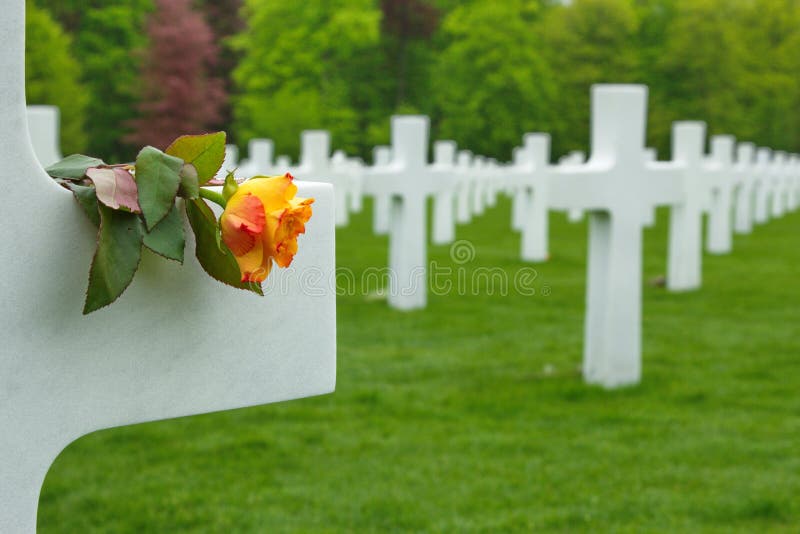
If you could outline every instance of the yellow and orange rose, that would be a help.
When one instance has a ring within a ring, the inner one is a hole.
[[[282,176],[256,177],[243,183],[229,199],[220,220],[222,240],[235,256],[242,275],[242,282],[263,282],[270,273],[273,261],[281,267],[289,267],[298,248],[297,241],[298,235],[305,232],[305,224],[311,218],[314,199],[296,197],[297,189],[292,176],[288,173]]]

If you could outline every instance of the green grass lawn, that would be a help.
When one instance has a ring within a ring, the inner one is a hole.
[[[463,532],[504,531],[585,532],[798,532],[800,512],[800,212],[757,228],[751,236],[737,237],[733,255],[705,258],[703,289],[676,295],[649,283],[644,290],[644,380],[640,386],[611,392],[584,385],[580,378],[586,246],[586,224],[569,225],[561,214],[552,214],[552,261],[536,267],[535,296],[481,291],[431,297],[427,311],[397,313],[373,296],[349,295],[338,299],[338,383],[336,393],[325,397],[99,432],[73,443],[55,462],[44,485],[39,514],[40,532]],[[500,267],[511,275],[530,267],[518,261],[519,237],[509,230],[509,204],[504,202],[457,233],[475,245],[475,260],[458,267],[451,261],[449,247],[430,247],[430,260],[469,272],[479,267]],[[386,265],[386,239],[372,236],[368,210],[338,234],[338,263],[356,272]],[[645,281],[665,272],[666,213],[659,213],[659,224],[646,234]]]

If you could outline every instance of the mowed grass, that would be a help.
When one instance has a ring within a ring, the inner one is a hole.
[[[535,295],[502,294],[482,276],[478,290],[457,294],[458,275],[470,280],[478,267],[500,267],[511,278],[530,266],[518,261],[519,236],[509,230],[509,204],[503,201],[457,234],[474,245],[474,261],[453,263],[448,247],[430,247],[430,260],[452,269],[453,292],[432,296],[427,310],[407,314],[390,310],[383,301],[357,291],[338,299],[338,386],[334,395],[268,406],[103,431],[74,442],[55,462],[44,485],[39,514],[40,532],[506,532],[797,532],[800,510],[800,212],[757,228],[751,236],[737,237],[733,255],[705,258],[703,290],[676,295],[647,283],[644,292],[644,381],[640,386],[610,392],[583,384],[580,377],[585,274],[586,224],[569,225],[560,214],[552,214],[552,261],[536,266]],[[338,234],[338,263],[360,276],[368,268],[386,266],[387,239],[371,235],[369,209]],[[655,228],[646,232],[645,281],[664,275],[667,219],[663,211]]]

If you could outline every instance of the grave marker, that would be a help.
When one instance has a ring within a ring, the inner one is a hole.
[[[681,200],[681,170],[647,163],[644,156],[647,103],[647,87],[635,85],[595,85],[592,89],[591,158],[585,165],[556,169],[551,185],[551,202],[555,209],[581,208],[590,212],[589,229],[589,252],[587,274],[587,308],[585,330],[583,374],[587,382],[599,384],[609,388],[638,383],[641,378],[642,229],[652,209],[658,205],[675,203]]]
[[[374,196],[373,205],[373,230],[376,235],[385,235],[389,233],[391,204],[391,195],[387,194],[378,194]],[[373,167],[366,173],[369,174],[374,169],[380,173],[384,171],[386,167],[390,165],[391,161],[391,148],[387,146],[376,146],[373,151]]]
[[[28,137],[24,79],[24,1],[6,2],[0,21],[0,210],[5,218],[0,232],[5,242],[21,244],[5,248],[0,269],[0,316],[6,328],[0,358],[0,416],[4,429],[0,434],[0,533],[35,533],[39,491],[52,460],[71,442],[88,433],[107,428],[294,399],[331,392],[335,383],[335,291],[324,283],[334,272],[333,190],[325,184],[299,184],[301,196],[315,196],[314,212],[292,268],[295,273],[313,274],[318,283],[286,270],[273,272],[273,285],[286,288],[263,298],[227,287],[209,278],[192,256],[193,243],[188,244],[186,266],[168,263],[147,253],[134,283],[114,305],[89,316],[81,315],[88,266],[96,243],[96,230],[70,195],[45,174],[35,156]],[[237,335],[227,335],[223,322],[235,318]],[[38,217],[30,217],[30,198],[36,199]]]
[[[776,151],[774,157],[770,179],[771,216],[774,218],[780,218],[785,214],[786,208],[786,178],[787,168],[789,164],[789,157],[787,153],[783,151]]]
[[[508,172],[510,183],[523,191],[523,203],[520,209],[522,213],[521,254],[523,261],[542,262],[548,260],[549,250],[549,193],[552,176],[549,163],[550,157],[550,135],[543,133],[528,133],[523,138],[523,145],[517,153],[519,161]]]
[[[282,174],[274,172],[273,156],[274,154],[274,144],[271,139],[251,139],[248,145],[248,152],[249,156],[247,162],[242,164],[242,174],[247,177],[259,175],[265,176],[269,176],[273,174]]]
[[[372,196],[389,195],[391,199],[389,242],[389,277],[388,300],[390,307],[401,310],[423,309],[427,303],[428,282],[427,273],[427,199],[438,190],[436,182],[439,178],[427,165],[429,130],[429,119],[425,116],[394,116],[391,121],[392,141],[392,160],[390,165],[372,170],[365,184],[365,191]]]
[[[735,222],[734,229],[737,234],[751,234],[753,223],[755,176],[755,153],[756,147],[752,142],[738,143],[736,162],[733,170],[737,186],[735,206]]]
[[[472,217],[470,201],[470,196],[472,188],[473,180],[471,172],[473,155],[469,150],[462,150],[458,152],[457,161],[457,172],[458,174],[456,200],[456,221],[460,224],[466,224],[471,222]]]
[[[299,179],[329,183],[334,187],[335,201],[336,227],[346,226],[349,221],[349,213],[347,205],[347,175],[335,170],[330,159],[331,149],[330,132],[323,130],[306,130],[301,133],[301,153],[299,166],[290,171]]]
[[[455,202],[454,192],[456,185],[456,160],[456,143],[452,141],[437,141],[434,145],[434,163],[430,171],[437,173],[439,182],[437,186],[438,190],[434,197],[433,222],[433,229],[432,240],[434,244],[440,245],[449,244],[455,240],[455,216],[454,212]]]
[[[756,163],[754,171],[754,203],[753,222],[757,224],[765,224],[769,219],[769,179],[771,174],[772,152],[769,148],[761,147],[757,149],[756,159]]]
[[[687,170],[682,175],[681,186],[682,200],[671,204],[668,243],[667,287],[670,291],[690,291],[700,287],[702,280],[702,238],[703,214],[708,203],[708,179],[703,156],[705,144],[706,124],[698,121],[682,121],[673,124],[672,135],[673,161]]]
[[[734,173],[734,154],[735,140],[734,136],[719,135],[711,137],[711,154],[706,166],[709,175],[710,197],[709,215],[707,229],[707,241],[706,246],[709,253],[716,254],[727,254],[731,252],[733,247],[732,210],[736,183]]]

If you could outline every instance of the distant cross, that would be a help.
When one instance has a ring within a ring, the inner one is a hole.
[[[774,218],[780,218],[785,214],[786,210],[786,182],[785,184],[786,175],[789,164],[789,155],[783,151],[775,152],[772,170],[770,178],[771,216]]]
[[[389,233],[391,204],[391,196],[387,193],[375,195],[373,201],[373,230],[376,235],[385,235]],[[367,170],[367,176],[374,171],[379,174],[384,172],[385,168],[391,164],[391,147],[387,146],[376,146],[373,151],[373,166]]]
[[[457,146],[455,142],[446,140],[434,142],[434,162],[431,170],[436,173],[439,178],[438,190],[434,197],[432,240],[434,244],[441,245],[452,243],[455,239],[455,214],[456,166],[456,152]]]
[[[716,254],[727,254],[732,251],[733,243],[733,231],[732,227],[733,219],[732,207],[736,184],[734,172],[734,156],[735,140],[733,136],[718,135],[711,138],[711,154],[706,166],[709,177],[710,200],[706,247],[709,253]]]
[[[737,234],[748,234],[752,232],[753,220],[755,180],[754,176],[755,156],[755,144],[747,142],[737,144],[737,150],[736,163],[733,169],[733,174],[737,185],[735,205],[735,218],[734,229]]]
[[[309,130],[301,132],[301,154],[299,166],[290,171],[298,178],[302,180],[325,182],[332,184],[334,188],[335,200],[336,226],[341,228],[349,223],[349,212],[347,204],[347,174],[342,174],[334,169],[330,159],[331,151],[331,145],[330,132],[323,130]]]
[[[382,168],[374,168],[366,178],[365,192],[373,196],[389,195],[391,199],[389,243],[389,277],[388,300],[390,307],[401,310],[423,309],[427,303],[428,282],[427,267],[427,199],[437,192],[439,177],[427,164],[429,132],[429,119],[425,116],[394,116],[391,123],[392,137],[392,163]]]
[[[472,211],[473,215],[479,216],[485,214],[486,202],[487,161],[485,156],[474,156],[472,170],[471,169],[472,179],[471,195]]]
[[[586,156],[584,152],[579,150],[575,150],[570,152],[566,155],[559,159],[559,165],[569,166],[570,165],[580,165],[584,164],[586,160]],[[575,223],[582,222],[585,217],[583,210],[577,209],[570,209],[567,213],[568,222]]]
[[[789,166],[787,173],[787,187],[788,191],[787,208],[788,211],[793,212],[797,210],[800,206],[800,155],[796,154],[791,154]]]
[[[550,168],[550,135],[543,133],[527,133],[523,139],[523,144],[516,153],[516,161],[507,174],[509,183],[523,193],[522,198],[522,205],[518,208],[521,213],[521,256],[524,261],[541,262],[548,260],[549,249],[549,192],[552,175]]]
[[[551,184],[551,202],[554,209],[582,208],[590,213],[587,294],[583,372],[586,381],[609,387],[638,383],[641,378],[642,237],[643,227],[655,206],[675,203],[682,199],[681,182],[682,170],[647,163],[644,156],[647,103],[647,87],[634,85],[597,85],[592,88],[591,159],[584,165],[557,169]]]
[[[680,181],[681,199],[670,206],[667,271],[667,288],[673,291],[690,291],[700,288],[702,281],[702,240],[703,214],[709,203],[708,177],[704,165],[704,151],[706,136],[706,124],[698,121],[681,121],[673,124],[672,135],[673,163],[685,168]]]
[[[769,198],[770,190],[769,183],[772,172],[772,159],[773,157],[771,149],[765,147],[761,147],[757,149],[756,159],[756,163],[754,171],[755,192],[753,221],[757,224],[763,224],[769,221]]]
[[[0,367],[0,533],[35,533],[40,487],[53,460],[68,444],[82,436],[101,429],[300,398],[333,391],[335,382],[336,293],[326,285],[285,271],[273,271],[272,282],[281,289],[264,298],[227,287],[209,278],[194,258],[194,242],[188,243],[184,267],[146,253],[135,281],[115,304],[85,317],[81,313],[88,269],[98,233],[69,193],[43,172],[29,141],[25,101],[24,52],[25,2],[18,0],[6,2],[0,20],[0,73],[0,211],[4,218],[0,233],[6,244],[0,269],[0,315],[4,328]],[[332,189],[326,184],[300,184],[300,195],[317,198],[292,269],[326,280],[335,273]],[[218,328],[220,321],[234,321],[235,329]],[[30,216],[33,202],[38,216]]]
[[[251,140],[248,145],[248,159],[246,165],[242,164],[242,173],[247,177],[259,175],[268,176],[274,174],[281,174],[273,169],[275,168],[273,161],[274,151],[274,144],[272,140],[260,138]]]
[[[460,224],[466,224],[470,222],[472,217],[470,201],[470,196],[473,180],[471,172],[473,156],[469,150],[459,150],[457,157],[457,173],[458,177],[457,182],[456,205],[456,221]]]

